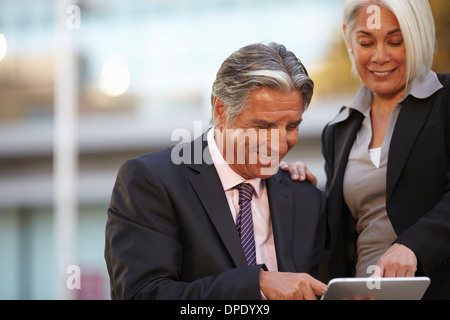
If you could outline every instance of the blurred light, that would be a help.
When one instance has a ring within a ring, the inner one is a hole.
[[[6,55],[7,51],[7,42],[6,38],[4,34],[0,34],[0,61],[3,60]]]
[[[100,87],[102,92],[109,96],[115,97],[121,95],[125,93],[129,87],[130,83],[130,76],[127,61],[125,56],[121,55],[113,55],[108,58],[104,63],[102,68],[102,72],[100,82]]]

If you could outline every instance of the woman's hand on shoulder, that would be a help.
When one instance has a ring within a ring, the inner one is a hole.
[[[317,186],[317,178],[314,176],[303,162],[299,161],[293,163],[289,163],[289,164],[283,161],[280,164],[280,168],[285,171],[289,172],[291,176],[291,179],[297,181],[303,181],[307,180],[308,181],[315,186]]]

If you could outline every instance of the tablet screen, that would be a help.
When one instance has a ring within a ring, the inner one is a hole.
[[[321,299],[324,300],[421,300],[430,283],[429,277],[407,277],[405,278],[338,278],[330,280],[327,290]]]

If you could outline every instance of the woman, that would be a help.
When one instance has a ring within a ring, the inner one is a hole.
[[[350,105],[342,108],[338,116],[325,127],[322,137],[322,148],[325,159],[328,229],[330,256],[329,277],[371,276],[398,277],[426,275],[431,278],[431,284],[424,297],[430,299],[450,299],[450,75],[438,75],[431,71],[435,45],[434,23],[430,7],[427,0],[350,0],[345,3],[343,31],[354,70],[364,84]],[[289,166],[292,175],[304,176],[306,171],[302,163]]]

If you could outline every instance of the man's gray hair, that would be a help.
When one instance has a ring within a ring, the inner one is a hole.
[[[298,91],[302,93],[303,101],[302,109],[305,111],[309,105],[314,91],[314,83],[309,77],[306,69],[299,59],[282,45],[275,43],[264,44],[260,43],[246,46],[233,53],[230,57],[225,60],[219,70],[215,81],[212,88],[212,97],[211,101],[213,106],[211,123],[215,126],[214,107],[214,97],[218,98],[227,107],[226,112],[227,121],[232,124],[237,116],[245,110],[248,106],[248,101],[249,97],[252,92],[262,88],[269,88],[287,92]]]

